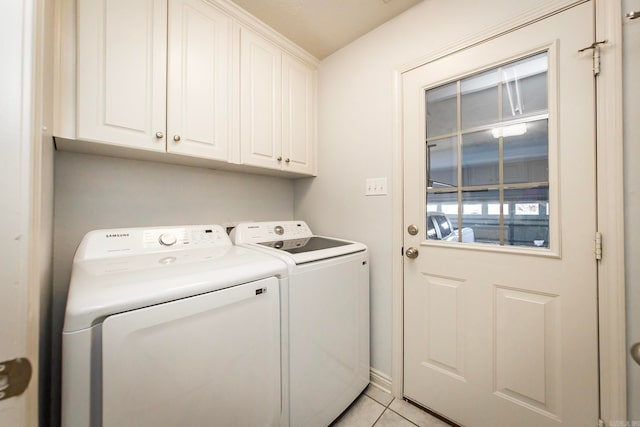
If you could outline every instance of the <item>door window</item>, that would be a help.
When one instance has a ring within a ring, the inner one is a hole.
[[[440,215],[447,218],[455,237],[446,241],[475,242],[497,245],[549,248],[549,164],[548,53],[546,51],[507,63],[425,91],[426,117],[426,170],[427,240],[439,239],[428,219]]]

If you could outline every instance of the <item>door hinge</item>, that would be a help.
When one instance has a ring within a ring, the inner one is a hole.
[[[578,53],[582,53],[588,50],[592,50],[593,66],[593,74],[597,77],[600,73],[601,69],[600,68],[600,45],[604,45],[608,43],[608,40],[602,40],[604,41],[595,42],[588,46],[579,50],[578,49]]]
[[[601,260],[602,258],[602,233],[600,232],[596,232],[595,235],[595,256],[596,260]]]
[[[31,364],[27,358],[18,358],[8,361],[0,362],[0,400],[7,399],[21,394],[26,390],[32,375],[32,369]]]
[[[605,427],[605,423],[602,419],[598,419],[597,426],[600,427]]]

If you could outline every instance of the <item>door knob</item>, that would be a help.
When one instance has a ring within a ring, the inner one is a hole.
[[[418,257],[419,253],[420,252],[416,249],[412,247],[409,247],[405,252],[406,256],[411,259],[414,259]]]
[[[181,139],[180,135],[176,135],[178,134],[174,135],[173,139],[175,142],[179,142]]]
[[[158,131],[155,135],[157,139],[161,139],[165,137],[164,136],[163,132]]]
[[[418,228],[419,227],[414,224],[410,224],[412,225],[409,225],[407,230],[409,234],[413,236],[417,234],[419,230]]]
[[[637,342],[631,347],[630,352],[632,357],[635,361],[636,363],[640,365],[640,342]]]

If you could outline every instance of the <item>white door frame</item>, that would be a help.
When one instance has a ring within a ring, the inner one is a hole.
[[[48,79],[44,78],[49,67],[51,47],[47,32],[52,24],[50,0],[27,0],[1,8],[8,25],[0,33],[6,39],[15,38],[3,55],[6,78],[0,81],[0,93],[9,94],[0,109],[8,108],[7,120],[0,125],[8,140],[3,142],[8,153],[13,153],[5,161],[9,171],[14,171],[14,176],[2,183],[11,207],[2,214],[3,237],[10,236],[10,241],[3,241],[3,254],[11,252],[18,255],[7,259],[18,259],[18,263],[10,266],[2,277],[8,280],[2,284],[8,291],[3,293],[9,297],[0,308],[12,307],[0,316],[14,331],[15,342],[6,343],[10,353],[3,353],[1,361],[21,357],[30,360],[32,374],[27,389],[23,394],[5,400],[0,403],[0,425],[5,420],[16,421],[18,426],[37,426],[40,412],[39,392],[41,329],[41,292],[46,292],[51,282],[50,270],[53,203],[53,151],[50,134],[45,119],[49,117]]]
[[[598,77],[597,96],[597,198],[597,226],[603,237],[603,256],[598,266],[600,381],[601,418],[608,425],[613,421],[627,420],[626,361],[625,272],[624,253],[624,202],[623,157],[622,38],[622,17],[621,2],[606,0],[595,0],[596,41],[607,40],[601,49],[601,73]],[[398,68],[394,72],[396,101],[394,122],[395,132],[393,151],[393,245],[395,257],[392,262],[393,294],[392,392],[395,397],[401,398],[403,393],[403,260],[401,253],[404,235],[403,224],[403,140],[402,117],[402,73],[477,44],[510,32],[520,27],[584,2],[584,0],[567,0],[554,2],[545,2],[535,10],[530,10],[499,26],[457,42],[433,55],[412,62]]]

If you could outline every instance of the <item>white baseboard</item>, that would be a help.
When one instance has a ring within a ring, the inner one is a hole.
[[[375,369],[370,367],[370,383],[388,393],[391,393],[392,381],[390,377]]]

